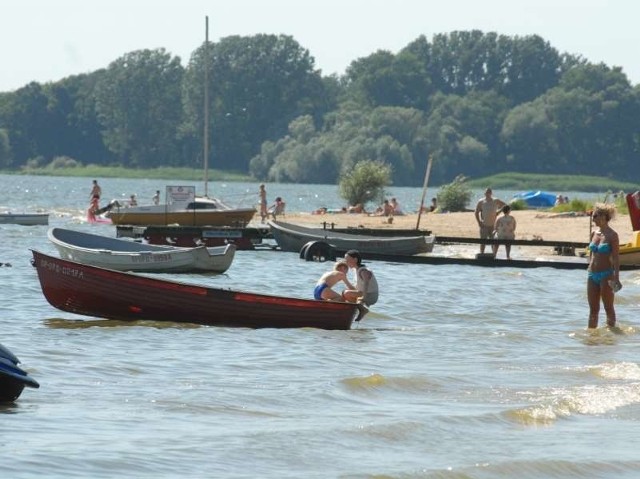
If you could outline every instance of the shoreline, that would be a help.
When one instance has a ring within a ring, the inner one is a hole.
[[[587,243],[590,241],[590,233],[595,227],[586,213],[554,213],[532,210],[518,210],[511,213],[517,222],[516,239],[527,240],[561,241]],[[389,229],[415,229],[418,224],[418,214],[410,214],[392,217],[370,216],[366,214],[337,213],[333,214],[317,214],[294,212],[279,216],[278,220],[310,227],[323,227],[323,222],[341,228],[354,227]],[[436,236],[471,238],[479,238],[478,228],[473,212],[461,212],[457,213],[424,213],[419,218],[419,230],[429,230]],[[629,242],[633,231],[628,215],[617,215],[609,224],[619,235],[621,244]],[[388,222],[391,217],[392,223]]]

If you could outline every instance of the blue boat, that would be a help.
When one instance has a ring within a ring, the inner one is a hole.
[[[522,200],[526,203],[528,207],[535,208],[549,208],[554,206],[556,199],[556,195],[551,193],[537,190],[539,191],[531,191],[514,195],[513,200]]]
[[[19,397],[25,386],[35,388],[39,388],[38,382],[28,375],[28,373],[19,367],[19,359],[10,351],[0,343],[0,402],[8,402],[13,401]]]

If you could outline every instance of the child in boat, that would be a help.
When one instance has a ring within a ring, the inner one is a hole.
[[[347,279],[348,266],[345,260],[339,260],[334,266],[333,270],[323,274],[316,284],[314,291],[314,298],[317,300],[340,301],[344,301],[342,294],[338,293],[332,289],[337,283],[342,281],[348,289],[352,290],[356,288]]]

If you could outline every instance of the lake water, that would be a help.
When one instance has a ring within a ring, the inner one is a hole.
[[[46,238],[46,226],[0,225],[0,262],[13,265],[0,267],[2,343],[13,351],[42,388],[25,390],[15,405],[0,405],[0,472],[5,478],[301,478],[636,478],[640,473],[637,440],[640,418],[640,272],[621,272],[624,288],[615,300],[621,330],[614,332],[603,328],[587,333],[586,276],[584,271],[495,269],[452,265],[432,266],[370,262],[381,286],[381,299],[358,327],[350,331],[239,329],[152,323],[127,324],[73,315],[52,308],[43,297],[30,258],[30,248],[54,254]],[[51,225],[115,236],[115,226],[84,223],[91,179],[0,176],[0,210],[51,211]],[[302,262],[295,253],[239,251],[228,273],[220,276],[184,275],[183,281],[268,293],[310,297],[315,280],[331,265]],[[341,206],[335,186],[299,185],[267,185],[269,197],[284,196],[291,211]],[[101,179],[105,199],[137,194],[142,203],[165,185],[162,181]],[[257,184],[213,184],[209,192],[245,206],[257,200]],[[400,187],[391,191],[406,206],[420,203],[421,189]]]

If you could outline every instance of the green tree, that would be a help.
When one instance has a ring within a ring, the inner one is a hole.
[[[478,30],[454,32],[434,35],[430,43],[423,35],[407,45],[403,51],[411,52],[418,60],[433,90],[446,94],[464,95],[473,91],[485,91],[492,90],[505,97],[514,104],[532,100],[557,84],[563,72],[580,62],[571,55],[561,55],[547,42],[537,35],[521,37],[510,37],[492,32],[484,33]]]
[[[456,212],[465,211],[470,200],[472,193],[466,182],[466,178],[462,175],[458,175],[452,182],[441,187],[437,195],[438,207],[441,211],[452,212]]]
[[[129,53],[111,63],[104,73],[96,87],[96,110],[103,129],[104,144],[116,155],[122,166],[143,167],[153,167],[163,165],[176,165],[178,156],[177,132],[181,119],[181,84],[183,72],[179,57],[173,57],[162,48],[154,50],[142,50]]]
[[[433,178],[436,183],[442,182],[453,173],[460,173],[470,176],[483,176],[500,171],[504,165],[500,133],[503,121],[509,110],[507,100],[493,91],[487,92],[473,92],[465,96],[451,95],[435,95],[433,101],[433,108],[425,126],[425,136],[431,152],[438,160],[432,172]]]
[[[303,115],[310,115],[316,122],[334,104],[308,50],[302,48],[292,37],[283,35],[256,35],[251,37],[229,36],[209,46],[208,51],[210,106],[211,163],[220,168],[245,171],[249,165],[249,160],[259,152],[261,143],[269,140],[274,141],[286,134],[290,122]],[[185,123],[182,130],[201,145],[203,130],[203,107],[205,62],[204,56],[205,44],[193,53],[186,71],[184,86]]]
[[[387,51],[380,50],[370,56],[353,61],[347,69],[345,77],[347,86],[346,94],[357,101],[371,107],[382,106],[399,106],[408,108],[427,109],[429,104],[429,97],[433,91],[429,78],[423,70],[422,65],[416,55],[409,51],[394,55]]]
[[[391,172],[391,167],[381,162],[367,160],[359,162],[351,169],[342,174],[339,181],[339,189],[341,197],[347,201],[349,205],[353,205],[362,204],[363,206],[372,201],[381,198],[384,194],[384,188],[390,184]]]
[[[44,136],[48,133],[53,124],[50,117],[48,108],[49,100],[41,84],[32,82],[10,94],[3,95],[0,111],[0,127],[4,128],[7,132],[11,147],[11,155],[5,160],[9,162],[5,166],[11,168],[15,168],[26,162],[30,158],[38,156],[42,154],[41,144]]]
[[[11,164],[11,148],[8,131],[5,129],[0,128],[0,167],[5,168]]]
[[[509,164],[517,171],[566,174],[579,173],[629,179],[640,178],[638,170],[629,166],[639,161],[637,125],[640,121],[640,105],[637,95],[618,69],[611,70],[604,66],[580,65],[569,72],[557,88],[552,89],[532,102],[521,105],[513,109],[504,121],[502,136],[507,151]]]
[[[62,155],[77,159],[86,164],[92,164],[107,165],[115,159],[113,154],[105,147],[102,137],[102,128],[98,120],[95,104],[96,100],[95,90],[96,84],[104,73],[104,70],[98,70],[90,74],[70,76],[48,86],[50,101],[50,108],[59,120],[55,133],[55,140],[47,154],[48,158],[58,155]]]

